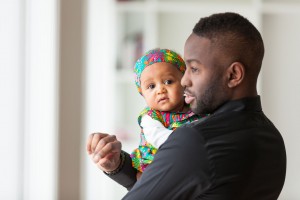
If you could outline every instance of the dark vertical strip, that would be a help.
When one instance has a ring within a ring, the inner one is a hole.
[[[58,200],[64,200],[69,199],[76,200],[80,200],[80,163],[81,147],[80,143],[82,127],[82,122],[83,114],[82,110],[83,102],[83,70],[84,40],[83,36],[84,30],[84,0],[61,0],[60,3],[60,80],[59,115],[59,146],[58,191]]]

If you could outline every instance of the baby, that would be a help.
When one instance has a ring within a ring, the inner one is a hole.
[[[134,68],[135,78],[135,83],[139,92],[145,99],[147,107],[142,110],[138,118],[138,122],[141,128],[139,147],[133,151],[131,155],[133,167],[137,169],[139,172],[143,172],[146,167],[151,163],[157,150],[167,139],[172,132],[183,124],[190,123],[203,117],[196,115],[190,110],[189,105],[185,103],[183,92],[183,88],[180,83],[186,68],[185,64],[180,55],[173,51],[168,49],[154,49],[149,51],[137,61]]]

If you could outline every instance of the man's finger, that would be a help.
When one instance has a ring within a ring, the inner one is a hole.
[[[102,150],[103,147],[109,143],[111,143],[117,141],[116,136],[114,135],[106,135],[106,137],[102,137],[98,142],[95,148],[94,147],[94,152],[98,152]]]
[[[120,153],[121,151],[121,147],[122,149],[121,141],[120,143],[117,139],[116,141],[109,143],[108,143],[101,149],[100,154],[102,156],[107,156],[108,154],[115,153]]]
[[[104,138],[110,135],[103,133],[94,133],[91,141],[91,151],[93,152],[97,151],[95,150],[99,142]]]
[[[98,163],[101,159],[105,159],[112,160],[119,156],[121,151],[121,143],[119,141],[115,140],[114,142],[110,142],[108,143],[102,148],[98,151],[95,152],[93,157],[93,161],[96,163]]]
[[[93,153],[92,152],[92,150],[91,145],[94,133],[92,135],[91,133],[88,137],[86,144],[86,149],[89,154]]]

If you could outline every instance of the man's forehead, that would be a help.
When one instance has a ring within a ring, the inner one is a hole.
[[[211,49],[211,41],[208,39],[204,37],[198,36],[195,34],[191,34],[189,38],[187,40],[185,44],[184,51],[184,59],[187,61],[192,60],[196,60],[198,59],[200,55],[206,55]]]

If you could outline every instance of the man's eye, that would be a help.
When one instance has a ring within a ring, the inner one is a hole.
[[[190,67],[191,71],[194,73],[198,71],[199,70],[195,67]]]
[[[148,87],[148,89],[154,89],[155,87],[155,85],[154,84],[150,84]]]
[[[174,82],[171,80],[166,80],[165,83],[167,85],[172,84]]]

